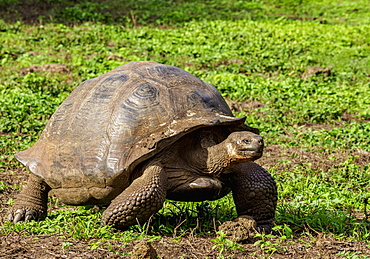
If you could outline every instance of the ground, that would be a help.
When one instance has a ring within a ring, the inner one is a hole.
[[[95,240],[67,240],[62,237],[53,235],[38,235],[24,236],[20,233],[13,233],[7,236],[2,236],[0,243],[0,258],[129,258],[134,248],[140,241],[136,241],[126,244],[115,241],[106,241],[97,249],[91,251],[91,243]],[[345,255],[360,253],[364,255],[370,256],[370,248],[366,242],[350,242],[313,232],[313,237],[296,237],[290,240],[281,240],[278,249],[270,256],[267,250],[255,245],[257,238],[252,238],[241,245],[244,251],[237,249],[226,250],[223,254],[226,258],[255,258],[259,257],[270,258],[346,258]],[[348,155],[347,153],[328,154],[324,152],[309,152],[299,148],[286,148],[275,145],[265,147],[265,156],[258,162],[268,168],[275,166],[285,170],[307,161],[311,162],[313,168],[321,168],[326,170],[341,161],[345,161]],[[219,250],[214,248],[215,243],[211,241],[216,236],[200,237],[190,234],[177,239],[166,236],[155,240],[151,243],[160,258],[218,258]],[[0,180],[8,185],[23,184],[27,178],[28,173],[20,164],[19,171],[12,175],[2,172],[0,176]],[[4,193],[0,193],[0,207],[2,214],[0,225],[3,225],[8,205],[3,204],[10,198],[14,197],[18,191],[8,192],[6,188]],[[370,155],[366,153],[358,153],[357,163],[364,166],[370,162]],[[329,155],[337,157],[335,161],[328,159]],[[290,163],[280,163],[289,159]]]
[[[215,248],[216,243],[212,241],[217,235],[199,237],[193,233],[177,238],[166,236],[150,241],[153,247],[160,258],[370,258],[370,245],[364,241],[353,241],[319,233],[312,229],[306,229],[313,236],[295,234],[293,239],[267,239],[266,245],[263,250],[260,245],[253,245],[261,238],[251,238],[238,246],[234,244],[233,249],[229,249],[224,243],[218,243],[220,248],[224,250],[221,257],[219,249]],[[135,246],[147,240],[136,241],[125,243],[110,240],[102,242],[98,248],[92,249],[91,243],[100,241],[95,239],[83,240],[77,240],[56,235],[25,235],[22,231],[0,236],[0,258],[130,258]],[[355,162],[361,166],[370,164],[370,153],[362,151],[357,151],[351,154],[343,151],[333,153],[317,150],[309,150],[298,147],[286,147],[275,145],[267,145],[263,156],[258,162],[267,169],[272,167],[287,171],[309,162],[313,170],[321,169],[326,171],[344,161],[351,155],[356,155]],[[23,4],[9,4],[1,12],[1,17],[7,22],[17,21],[21,16],[24,23],[41,24],[50,14],[51,7],[62,9],[66,5],[66,1],[37,1],[37,6],[32,0],[22,1]],[[21,186],[26,182],[29,172],[20,164],[15,172],[0,171],[0,182],[4,182],[8,186]],[[6,204],[10,198],[15,198],[20,189],[6,187],[2,192],[0,188],[0,231],[6,227],[4,223],[9,205]],[[69,72],[69,67],[64,65],[52,64],[53,65],[39,66],[35,65],[18,72],[22,76],[31,72],[41,72],[46,70],[50,72]],[[257,101],[245,103],[229,103],[235,112],[245,109],[251,109],[265,105]],[[330,76],[330,69],[318,67],[311,67],[302,77],[319,73]],[[316,130],[321,129],[331,129],[333,125],[321,124],[308,124],[303,126]],[[340,118],[344,121],[354,119],[350,116]],[[317,19],[324,24],[324,19],[311,17],[307,19]],[[118,59],[122,57],[112,55],[107,58]],[[213,66],[228,65],[221,63],[214,63]],[[291,19],[302,19],[299,17],[287,17]],[[134,16],[132,16],[133,26],[135,27]],[[233,60],[232,63],[238,63],[240,60]],[[69,1],[70,5],[77,1]],[[30,52],[30,56],[38,53]],[[243,69],[239,73],[247,73]],[[358,12],[358,8],[351,11]],[[63,15],[58,19],[64,19]],[[333,156],[336,159],[328,159]],[[276,10],[281,8],[277,5]],[[125,12],[131,13],[130,9]],[[121,13],[119,9],[116,13]]]

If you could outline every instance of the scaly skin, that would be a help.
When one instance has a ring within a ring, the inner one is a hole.
[[[144,172],[142,176],[133,181],[133,183],[112,201],[109,207],[104,211],[102,219],[104,223],[119,229],[124,229],[132,225],[144,222],[161,209],[166,197],[166,177],[163,168],[158,165],[149,165]]]
[[[236,166],[232,169],[233,173],[231,173],[231,182],[230,186],[232,190],[233,197],[236,207],[237,212],[239,217],[250,216],[256,220],[257,224],[257,230],[260,231],[271,232],[277,201],[277,189],[276,184],[273,178],[264,168],[253,162],[243,163]]]
[[[15,223],[20,221],[41,220],[45,218],[47,214],[47,203],[48,193],[51,189],[43,180],[43,179],[33,174],[31,174],[26,185],[18,196],[16,201],[9,213],[8,220]]]

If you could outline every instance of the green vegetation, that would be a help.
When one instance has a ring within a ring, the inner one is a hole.
[[[28,1],[0,0],[4,20],[0,20],[0,171],[15,174],[21,166],[13,156],[16,151],[28,148],[37,140],[49,117],[74,88],[87,79],[98,76],[124,63],[139,60],[150,60],[180,67],[216,86],[225,98],[248,103],[257,102],[261,104],[258,108],[239,111],[236,116],[247,116],[247,123],[260,129],[266,144],[275,144],[285,148],[299,147],[310,152],[347,153],[349,158],[328,169],[313,168],[310,161],[286,170],[280,170],[278,164],[270,169],[279,185],[279,201],[276,219],[280,235],[261,236],[262,240],[257,244],[269,254],[278,251],[281,237],[290,238],[317,232],[334,235],[339,238],[370,240],[369,207],[365,210],[370,194],[370,166],[356,163],[356,155],[370,151],[370,7],[367,1],[308,1],[223,1],[127,1],[120,5],[118,1],[81,1],[37,0],[49,9],[34,21],[37,25],[16,21]],[[219,223],[236,217],[231,195],[219,201],[198,203],[166,202],[164,208],[148,223],[142,226],[134,226],[125,232],[116,232],[109,228],[100,226],[101,210],[88,207],[73,209],[65,207],[55,211],[44,221],[18,224],[4,223],[0,235],[18,232],[25,234],[53,234],[76,239],[105,239],[129,241],[147,236],[154,238],[161,235],[169,235],[179,238],[189,232],[199,235],[214,235]],[[220,253],[226,249],[239,249],[238,245],[228,242],[224,234],[213,240]],[[306,68],[314,66],[328,68],[323,72],[304,76]],[[0,182],[0,194],[11,187],[4,182]],[[92,241],[92,249],[100,244]],[[64,246],[67,250],[70,243],[66,242]],[[342,254],[349,258],[356,255]],[[270,238],[280,236],[273,242]]]
[[[226,234],[221,231],[220,231],[216,233],[218,234],[218,236],[217,238],[210,240],[215,243],[214,244],[213,249],[218,249],[220,257],[221,257],[224,251],[227,250],[239,250],[243,251],[243,247],[239,244],[233,241],[228,238],[228,234]]]
[[[50,22],[70,24],[82,23],[86,21],[116,24],[147,25],[151,26],[162,25],[179,25],[196,20],[254,20],[277,19],[284,16],[292,20],[317,21],[323,24],[332,23],[347,23],[364,24],[369,23],[369,12],[370,8],[367,0],[344,1],[337,1],[325,0],[321,1],[313,0],[272,0],[268,1],[254,0],[247,1],[211,0],[196,1],[192,0],[173,0],[169,1],[161,0],[136,0],[116,1],[100,0],[90,1],[86,0],[78,1],[46,0],[0,0],[0,7],[3,8],[2,15],[7,21],[14,21],[22,17],[33,22]]]

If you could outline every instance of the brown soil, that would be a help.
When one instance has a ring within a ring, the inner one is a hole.
[[[53,73],[58,72],[62,72],[66,73],[70,72],[70,68],[67,66],[63,64],[46,64],[42,66],[32,65],[31,67],[25,68],[20,70],[20,74],[21,76],[25,76],[27,74],[37,72],[37,73],[44,72],[49,72]]]
[[[106,248],[101,248],[93,250],[87,245],[89,241],[73,241],[53,236],[13,236],[4,237],[0,244],[0,258],[7,258],[82,258],[130,258],[135,246],[142,241],[125,244],[115,241],[104,242]],[[337,254],[340,253],[350,253],[361,252],[370,256],[369,249],[364,243],[358,242],[345,242],[328,237],[319,236],[315,241],[309,239],[294,240],[294,243],[288,242],[284,242],[280,244],[279,251],[270,256],[252,243],[243,244],[243,251],[238,250],[226,251],[224,254],[225,258],[258,258],[256,257],[268,258],[346,258]],[[218,249],[211,249],[215,244],[208,239],[196,237],[184,237],[175,242],[172,238],[164,237],[151,243],[159,258],[216,258],[219,254]],[[68,247],[62,248],[65,242],[68,242]],[[152,258],[150,257],[141,257],[137,256],[134,258]],[[109,252],[113,250],[117,252]],[[111,250],[107,247],[111,247]]]
[[[211,241],[217,236],[205,237],[200,237],[190,234],[177,239],[165,236],[150,243],[156,252],[144,249],[147,244],[140,244],[140,240],[126,244],[116,241],[105,241],[98,249],[92,250],[90,244],[96,240],[73,240],[54,235],[38,235],[24,236],[20,233],[13,233],[6,236],[0,236],[0,258],[156,258],[149,256],[156,253],[161,258],[218,258],[219,250],[214,247],[215,243]],[[370,245],[364,241],[360,242],[340,240],[313,232],[313,237],[296,237],[292,240],[282,240],[272,256],[253,243],[259,239],[251,237],[241,245],[244,251],[236,249],[224,251],[223,255],[227,258],[288,258],[346,258],[339,254],[359,253],[370,256]],[[276,145],[266,146],[265,156],[259,162],[267,168],[276,167],[280,170],[288,170],[309,161],[313,169],[326,169],[335,168],[341,161],[347,160],[348,154],[344,153],[330,153],[306,151],[300,148],[286,148]],[[0,180],[10,186],[23,184],[27,178],[27,172],[20,166],[19,172],[0,172]],[[0,223],[2,227],[8,205],[3,204],[10,198],[14,198],[17,192],[8,186],[0,196],[0,209],[2,216]],[[368,165],[370,161],[370,153],[358,150],[356,161],[359,165]],[[140,251],[147,251],[148,256],[140,255]],[[334,156],[334,160],[328,158]],[[276,243],[277,239],[271,240]],[[139,247],[134,248],[138,243]]]

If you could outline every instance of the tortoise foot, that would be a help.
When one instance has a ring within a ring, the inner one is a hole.
[[[146,169],[142,176],[133,181],[133,183],[119,195],[115,198],[104,212],[102,216],[102,220],[104,224],[113,226],[118,229],[126,229],[130,226],[138,223],[142,223],[146,221],[159,210],[160,210],[166,197],[165,182],[165,175],[162,167],[155,165],[149,165]]]
[[[48,193],[51,188],[39,177],[35,175],[31,174],[28,181],[26,186],[23,188],[22,192],[18,195],[15,203],[9,212],[8,217],[8,221],[16,223],[18,222],[34,220],[38,221],[42,220],[46,217],[47,213],[47,205]]]

